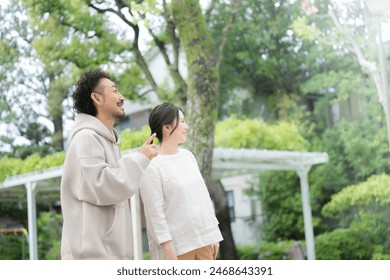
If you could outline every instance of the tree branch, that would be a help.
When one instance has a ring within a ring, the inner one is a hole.
[[[167,23],[168,33],[172,43],[173,49],[173,64],[169,56],[166,43],[162,40],[159,37],[150,27],[147,28],[154,41],[160,52],[167,66],[169,73],[172,78],[176,88],[175,92],[177,97],[179,97],[181,103],[184,104],[186,103],[186,99],[187,85],[184,79],[179,71],[179,63],[180,41],[175,34],[176,28],[171,15],[168,10],[165,0],[163,2],[164,9],[163,16]],[[146,22],[146,15],[142,13],[139,13],[140,17]]]
[[[344,34],[350,43],[352,47],[352,51],[354,52],[357,57],[358,61],[360,65],[368,70],[372,77],[379,96],[379,99],[382,105],[382,93],[381,95],[382,90],[380,74],[378,71],[376,63],[369,61],[365,58],[363,53],[361,49],[357,43],[348,31],[344,30],[347,29],[341,25],[337,17],[334,12],[332,6],[329,10],[329,14],[338,30]]]
[[[164,42],[158,37],[150,27],[147,27],[148,30],[153,39],[160,51],[164,59],[165,63],[169,66],[171,65],[171,62],[167,53],[166,46]],[[141,13],[140,14],[141,18],[145,21],[146,21],[146,17],[145,14]]]
[[[180,99],[183,105],[185,104],[187,99],[186,97],[188,88],[187,84],[183,77],[179,71],[180,47],[180,39],[176,35],[176,27],[172,15],[169,11],[167,4],[165,0],[163,0],[163,6],[164,8],[163,12],[163,16],[167,23],[167,31],[171,41],[173,50],[173,64],[169,65],[169,70],[172,77],[176,86],[176,92]]]
[[[132,45],[132,49],[135,55],[135,59],[137,64],[141,68],[144,73],[146,78],[153,89],[159,95],[159,90],[158,86],[153,77],[150,71],[147,63],[139,48],[139,38],[140,30],[138,25],[128,20],[122,12],[121,10],[124,8],[128,8],[131,16],[131,11],[130,7],[127,7],[123,1],[119,0],[115,0],[118,10],[115,10],[111,8],[102,9],[90,3],[88,5],[99,13],[103,13],[110,12],[116,14],[119,18],[133,29],[134,33],[134,39]]]
[[[134,29],[136,25],[127,19],[120,10],[117,11],[111,8],[103,9],[100,8],[91,3],[89,3],[88,6],[94,9],[99,13],[103,14],[109,12],[116,14],[119,18],[123,20],[126,24],[130,26]],[[130,11],[130,8],[129,9]]]
[[[173,49],[173,67],[177,69],[178,69],[179,60],[180,46],[180,40],[176,35],[176,28],[171,13],[170,13],[167,5],[166,0],[163,0],[163,8],[164,8],[163,12],[163,16],[167,23],[167,30],[172,43]]]
[[[116,11],[111,8],[103,9],[100,8],[96,6],[90,2],[89,1],[88,6],[96,10],[98,13],[103,14],[107,12],[111,12],[116,14]]]
[[[222,39],[218,49],[218,55],[216,65],[219,68],[222,62],[223,58],[223,52],[226,45],[229,32],[233,26],[234,24],[235,18],[240,9],[240,0],[232,0],[231,6],[232,8],[231,14],[227,22],[222,31]]]
[[[329,9],[329,13],[335,25],[347,38],[351,44],[352,48],[352,50],[356,55],[360,64],[364,67],[365,67],[370,71],[376,71],[376,64],[365,59],[365,58],[359,46],[353,38],[349,35],[350,33],[343,28],[336,16],[333,10],[334,9]]]
[[[207,23],[208,23],[210,19],[211,13],[212,12],[214,8],[216,3],[219,0],[214,0],[210,1],[209,5],[206,10],[205,13],[205,18]]]

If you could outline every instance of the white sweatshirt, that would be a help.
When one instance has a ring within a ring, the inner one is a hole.
[[[63,219],[63,225],[61,245],[61,259],[133,259],[132,226],[129,199],[138,189],[142,173],[150,161],[146,156],[138,152],[127,155],[121,156],[119,146],[119,135],[114,129],[112,134],[99,119],[86,114],[79,114],[76,118],[75,125],[69,136],[69,147],[63,168],[61,183],[61,203]]]
[[[177,254],[180,255],[201,247],[215,243],[223,240],[218,224],[211,199],[195,158],[191,152],[185,149],[179,149],[179,152],[173,155],[159,155],[153,159],[145,171],[142,178],[140,188],[140,192],[143,203],[147,225],[147,232],[149,245],[149,249],[152,259],[164,259],[164,253],[160,244],[167,241],[172,240]]]

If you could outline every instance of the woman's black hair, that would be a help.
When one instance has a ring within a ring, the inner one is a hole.
[[[162,143],[163,139],[162,129],[164,125],[172,125],[176,121],[175,126],[171,133],[172,134],[178,126],[179,122],[179,111],[183,111],[182,109],[170,103],[165,102],[159,105],[154,108],[151,112],[149,118],[149,126],[151,130],[151,134],[156,133],[156,136],[160,143]]]
[[[100,79],[105,78],[112,80],[109,75],[105,72],[100,69],[94,69],[96,70],[89,71],[84,73],[76,84],[75,89],[72,96],[73,98],[74,110],[78,113],[83,113],[91,115],[96,117],[97,112],[96,108],[91,97],[91,93],[95,90],[99,83]]]

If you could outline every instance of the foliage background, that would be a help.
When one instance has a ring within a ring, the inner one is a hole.
[[[305,1],[242,0],[234,14],[232,1],[215,1],[215,7],[208,16],[208,29],[217,45],[224,40],[224,28],[229,20],[234,18],[234,23],[228,33],[219,71],[220,75],[218,117],[214,140],[217,147],[247,148],[327,152],[330,160],[328,164],[313,167],[309,176],[317,259],[390,259],[389,239],[385,235],[389,228],[387,189],[390,166],[383,111],[379,102],[371,72],[361,65],[351,45],[352,38],[363,51],[366,60],[373,63],[377,60],[374,26],[361,1],[351,1],[341,4],[336,1],[314,1],[317,13],[306,13],[302,6]],[[141,64],[142,59],[131,51],[135,49],[124,30],[118,30],[109,24],[109,16],[87,6],[95,1],[13,1],[9,7],[0,10],[0,60],[0,94],[1,124],[7,124],[7,133],[0,136],[2,146],[10,147],[10,152],[1,151],[0,164],[0,182],[8,177],[61,165],[64,161],[62,123],[74,117],[69,101],[72,86],[82,71],[101,66],[111,71],[128,98],[134,100],[144,99],[148,92],[155,90],[162,99],[183,102],[184,87],[177,72],[172,67],[174,90],[169,89],[167,81],[153,87]],[[282,253],[293,241],[304,239],[299,180],[296,174],[288,172],[265,172],[260,175],[260,184],[250,194],[259,196],[266,222],[261,232],[264,243],[236,248],[241,258],[283,258]],[[147,47],[163,49],[174,41],[170,27],[172,14],[156,1],[132,1],[135,22],[144,24],[154,39],[147,42]],[[61,221],[49,204],[40,205],[39,234],[40,258],[54,259],[58,257],[58,231]],[[26,225],[26,205],[20,204],[0,203],[0,214]],[[149,133],[146,127],[139,132],[123,131],[121,149],[125,150],[140,146]],[[352,113],[333,118],[331,113],[337,106],[350,108]],[[23,241],[9,236],[10,241],[0,237],[0,242],[18,247]],[[29,143],[20,146],[13,143],[16,137],[24,137]],[[339,30],[330,16],[333,11],[343,27]],[[12,258],[25,258],[18,251]],[[390,49],[388,40],[384,49]]]

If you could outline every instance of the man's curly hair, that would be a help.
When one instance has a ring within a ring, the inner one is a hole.
[[[91,98],[91,93],[95,90],[98,85],[100,79],[105,78],[112,80],[109,75],[105,72],[100,69],[97,69],[83,73],[79,80],[76,84],[75,89],[72,96],[73,98],[74,110],[78,113],[83,113],[95,116],[97,115],[97,111],[92,99]]]

